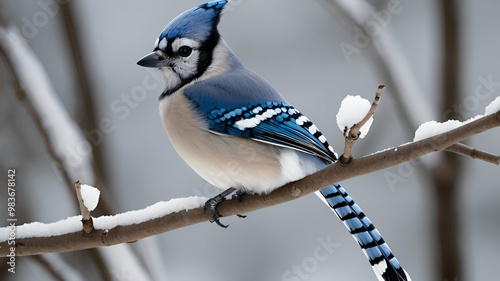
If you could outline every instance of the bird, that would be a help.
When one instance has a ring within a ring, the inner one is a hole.
[[[220,221],[216,212],[217,204],[233,192],[257,194],[265,194],[287,183],[300,179],[337,161],[338,156],[319,129],[304,115],[294,107],[266,80],[245,66],[220,35],[218,27],[222,13],[228,1],[212,1],[195,7],[174,18],[163,30],[155,42],[153,52],[145,56],[136,63],[141,67],[157,68],[166,85],[159,97],[159,110],[163,125],[175,150],[192,169],[209,183],[224,191],[206,202],[205,209],[211,209],[213,220],[219,225],[225,227]],[[315,192],[342,221],[363,250],[379,280],[411,280],[377,230],[360,208],[338,183]]]

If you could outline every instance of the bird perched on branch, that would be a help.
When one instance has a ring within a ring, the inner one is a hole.
[[[224,191],[207,202],[206,207],[212,212],[213,220],[218,224],[225,227],[219,220],[216,210],[217,204],[234,191],[260,194],[269,192],[289,182],[300,179],[337,161],[337,155],[317,127],[305,116],[292,106],[265,80],[256,73],[245,67],[221,37],[217,29],[222,11],[228,1],[213,1],[188,10],[171,21],[156,40],[153,52],[140,60],[138,65],[158,69],[166,85],[159,98],[160,115],[170,140],[179,154],[201,177]],[[336,184],[316,192],[343,222],[363,250],[370,262],[379,280],[410,280],[409,276],[401,266],[377,230],[358,206],[340,185]]]

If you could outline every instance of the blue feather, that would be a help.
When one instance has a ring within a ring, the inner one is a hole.
[[[160,35],[158,40],[160,41],[165,38],[167,40],[184,37],[203,41],[207,40],[216,28],[220,18],[220,13],[222,9],[229,1],[214,1],[200,5],[185,12],[173,19],[167,26]]]

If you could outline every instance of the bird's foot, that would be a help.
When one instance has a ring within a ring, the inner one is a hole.
[[[230,194],[236,190],[235,188],[228,188],[218,195],[208,200],[205,204],[203,209],[203,213],[206,213],[207,209],[210,209],[212,215],[212,219],[211,222],[214,222],[220,226],[224,228],[227,228],[228,226],[221,223],[219,219],[219,215],[217,213],[216,209],[219,203],[220,203],[225,200],[225,197]]]
[[[239,190],[237,190],[235,195],[237,200],[239,201],[237,202],[242,202],[243,200],[243,196],[247,194],[243,191]],[[236,215],[240,218],[244,218],[248,217],[246,215],[238,214]]]
[[[237,190],[235,194],[236,195],[236,199],[240,202],[244,201],[243,200],[243,196],[247,194],[246,192],[239,190]]]

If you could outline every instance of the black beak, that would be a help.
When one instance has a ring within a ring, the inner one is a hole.
[[[154,52],[153,52],[149,54],[140,59],[137,63],[138,65],[143,67],[158,68],[165,66],[165,60],[163,59]]]

